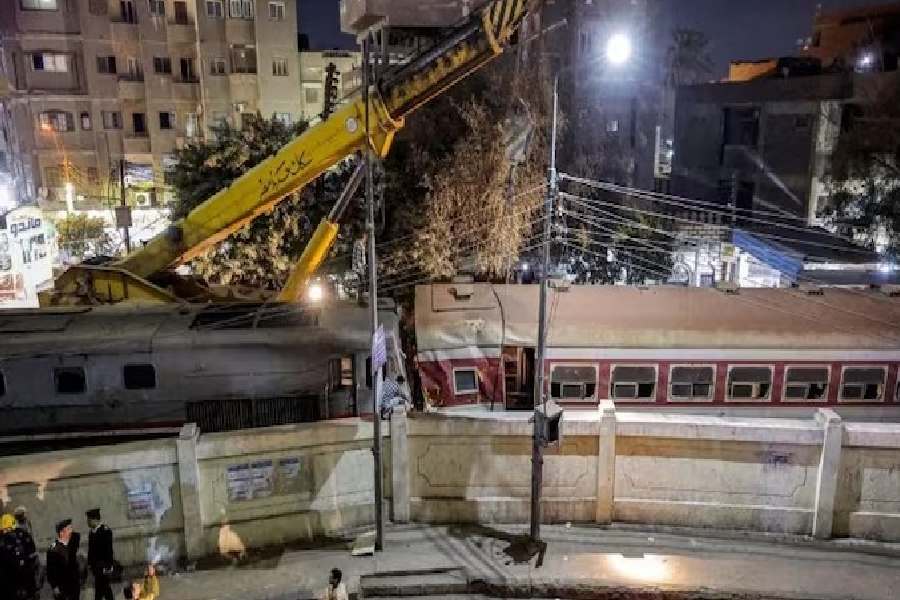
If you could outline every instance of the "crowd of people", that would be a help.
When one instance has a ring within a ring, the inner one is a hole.
[[[103,522],[99,507],[86,512],[89,529],[86,560],[80,553],[81,535],[73,527],[71,518],[60,520],[55,526],[56,538],[47,550],[44,570],[39,559],[31,523],[28,518],[26,508],[19,506],[13,514],[0,515],[0,600],[37,600],[46,581],[55,600],[80,600],[81,592],[90,574],[93,580],[94,600],[114,600],[113,585],[122,581],[122,566],[114,557],[112,529]],[[159,595],[159,584],[154,564],[146,568],[141,579],[124,583],[123,596],[129,600],[156,600]]]

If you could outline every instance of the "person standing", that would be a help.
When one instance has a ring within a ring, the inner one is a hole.
[[[57,538],[47,551],[47,578],[52,590],[55,600],[80,600],[81,578],[77,557],[77,553],[80,543],[80,534],[72,529],[72,519],[64,519],[56,524]]]
[[[323,596],[323,600],[348,600],[348,596],[345,585],[342,581],[342,571],[337,568],[333,568],[330,575],[328,588],[326,590]]]
[[[37,592],[37,555],[34,540],[29,530],[19,526],[16,518],[10,515],[3,515],[2,519],[4,555],[8,563],[9,576],[15,591],[14,597],[18,600],[33,600]]]
[[[115,569],[115,565],[113,549],[113,531],[102,521],[100,508],[94,508],[86,512],[87,521],[91,530],[88,539],[88,565],[94,580],[94,600],[113,600],[113,593],[110,581]]]
[[[14,543],[12,535],[15,523],[14,517],[9,514],[3,514],[0,518],[0,600],[13,600],[17,599],[18,587],[16,584],[16,567]]]
[[[405,383],[405,378],[401,375],[397,375],[396,378],[386,378],[382,384],[382,393],[380,406],[382,419],[389,419],[394,407],[406,404],[407,400],[403,392],[403,387]]]

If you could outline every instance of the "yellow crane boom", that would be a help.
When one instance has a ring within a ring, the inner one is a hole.
[[[179,300],[179,292],[159,283],[161,274],[195,257],[260,215],[269,211],[285,197],[308,184],[346,157],[367,147],[383,158],[389,151],[394,135],[402,126],[407,115],[503,52],[526,15],[530,0],[492,0],[478,13],[410,62],[373,86],[369,96],[369,129],[365,127],[365,104],[359,94],[325,120],[312,127],[265,160],[201,204],[146,245],[120,260],[104,265],[79,265],[70,268],[57,279],[53,291],[42,295],[41,305],[130,301],[165,302]],[[321,266],[333,244],[339,228],[332,218],[326,218],[319,225],[294,269],[279,299],[297,299],[310,276]]]

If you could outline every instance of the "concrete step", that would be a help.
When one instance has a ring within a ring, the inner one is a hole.
[[[383,598],[435,596],[462,596],[467,595],[469,588],[469,578],[467,572],[461,568],[448,568],[444,569],[417,570],[385,572],[367,575],[363,575],[360,579],[360,598]]]

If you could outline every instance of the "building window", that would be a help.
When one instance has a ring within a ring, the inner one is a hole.
[[[172,70],[171,63],[171,59],[168,57],[154,57],[153,60],[154,68],[154,72],[158,74],[171,74]]]
[[[45,53],[36,53],[32,54],[32,67],[34,71],[59,72],[68,72],[68,57],[66,54],[43,52]]]
[[[768,400],[771,389],[772,377],[772,369],[768,367],[742,367],[731,367],[728,376],[728,400],[747,401],[755,401]]]
[[[713,399],[715,373],[715,368],[711,366],[672,366],[670,373],[669,399],[679,401],[708,401]]]
[[[98,73],[107,74],[117,74],[116,57],[114,56],[97,56],[97,69]]]
[[[316,104],[319,100],[319,89],[311,87],[305,87],[305,99],[306,103],[311,104]]]
[[[474,394],[478,392],[478,374],[477,369],[472,368],[453,369],[454,395],[461,395]]]
[[[288,74],[287,60],[282,58],[274,58],[272,65],[272,72],[273,76],[287,76]]]
[[[333,391],[350,389],[354,386],[353,367],[353,356],[340,357],[329,361],[329,375],[330,389]]]
[[[226,75],[226,63],[225,58],[217,57],[210,60],[210,73],[213,75]]]
[[[195,138],[198,134],[198,117],[197,113],[186,113],[185,118],[185,130],[187,138]]]
[[[98,169],[95,167],[87,167],[87,175],[88,183],[94,185],[98,184],[99,182]]]
[[[54,381],[57,394],[83,394],[86,390],[86,378],[84,369],[81,367],[58,367],[54,369]]]
[[[657,370],[655,366],[613,366],[610,386],[611,390],[610,397],[619,400],[631,400],[650,401],[655,398],[657,375]]]
[[[230,17],[234,18],[254,19],[254,0],[229,0]]]
[[[283,21],[285,17],[285,6],[284,2],[268,2],[269,14],[269,19],[273,21]]]
[[[49,166],[44,168],[44,182],[46,187],[55,188],[62,187],[63,183],[63,168],[58,166]]]
[[[117,111],[102,111],[101,115],[104,129],[122,129],[122,120],[121,113]]]
[[[64,132],[75,130],[74,123],[74,119],[72,113],[60,111],[46,111],[39,114],[39,121],[41,130],[47,131]]]
[[[846,367],[843,372],[840,397],[840,401],[882,401],[883,397],[886,375],[886,369],[882,367],[871,367],[855,368]]]
[[[175,115],[170,112],[159,112],[159,126],[161,130],[168,130],[174,128],[175,119]]]
[[[150,364],[128,364],[123,367],[123,381],[125,389],[130,390],[152,389],[156,388],[156,378],[155,367]]]
[[[149,0],[149,7],[151,15],[161,16],[165,16],[165,0]]]
[[[817,401],[826,399],[829,377],[829,367],[787,367],[785,376],[784,401]]]
[[[146,117],[144,113],[132,113],[132,118],[133,132],[135,136],[141,136],[146,135],[147,131],[146,126]]]
[[[206,0],[206,13],[209,18],[216,18],[220,19],[224,17],[224,12],[222,0]]]
[[[274,115],[275,119],[287,126],[290,126],[293,122],[291,113],[283,113],[275,112]]]
[[[606,131],[609,133],[615,133],[619,131],[619,120],[607,120]]]
[[[181,81],[186,82],[196,82],[197,80],[196,73],[194,67],[194,62],[193,58],[187,57],[182,57],[180,60],[180,69]]]
[[[174,13],[174,20],[175,24],[188,25],[189,23],[187,7],[186,3],[182,1],[177,0],[173,3]]]
[[[232,73],[257,73],[256,62],[256,49],[252,46],[248,46],[236,45],[231,48]]]
[[[21,0],[21,6],[22,10],[32,10],[53,11],[57,10],[57,0]]]
[[[136,24],[137,22],[137,12],[133,3],[132,0],[120,0],[120,20],[125,23]]]
[[[596,396],[597,367],[590,365],[580,366],[552,365],[550,379],[550,394],[552,398],[561,400],[574,401],[594,400]]]
[[[88,131],[92,129],[92,123],[91,116],[89,112],[80,112],[80,122],[82,130]]]
[[[127,79],[134,81],[143,81],[143,71],[141,62],[138,57],[127,57]]]

